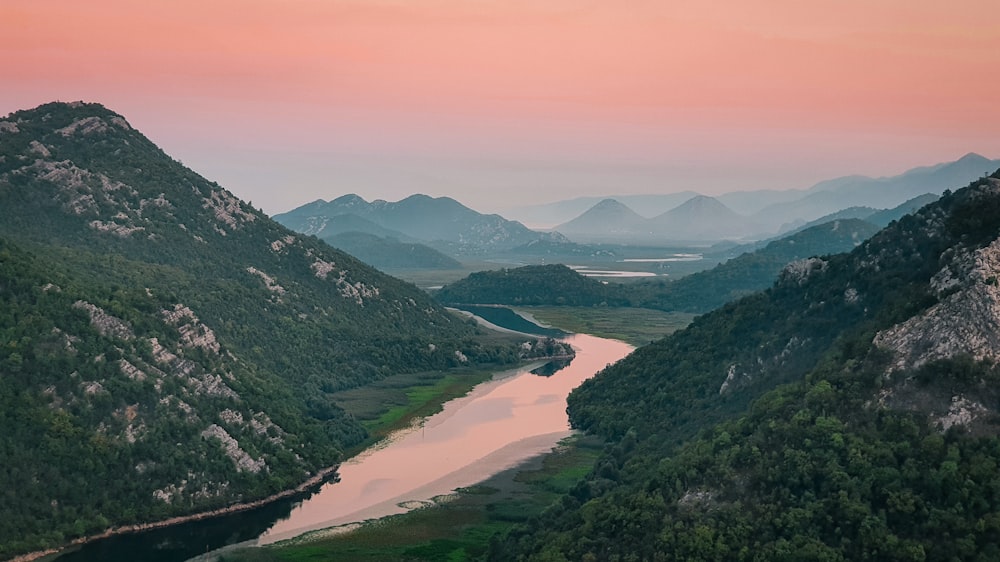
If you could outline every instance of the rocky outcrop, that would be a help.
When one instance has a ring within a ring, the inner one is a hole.
[[[87,311],[90,317],[91,325],[103,336],[110,338],[115,338],[128,341],[134,338],[135,336],[132,326],[127,322],[109,314],[99,307],[85,301],[79,300],[74,303],[73,308]]]
[[[254,459],[245,451],[240,446],[237,440],[230,436],[226,430],[216,424],[212,424],[205,430],[201,434],[203,438],[215,438],[219,440],[226,454],[234,463],[238,471],[257,473],[266,468],[266,462],[262,459]]]
[[[931,279],[931,287],[942,300],[923,313],[879,333],[874,338],[875,346],[892,351],[894,358],[889,371],[898,371],[915,369],[931,361],[950,358],[963,353],[977,360],[1000,360],[1000,243],[999,239],[973,253],[959,249],[950,252],[950,261]]]

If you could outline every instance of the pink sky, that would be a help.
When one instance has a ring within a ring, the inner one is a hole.
[[[574,196],[695,190],[710,194],[753,188],[800,188],[829,177],[854,173],[885,175],[978,152],[993,159],[1000,156],[1000,4],[994,0],[815,0],[671,1],[509,0],[174,0],[167,2],[34,0],[2,0],[0,115],[57,99],[97,101],[122,114],[171,155],[269,212],[284,211],[310,200],[355,192],[367,198],[397,199],[414,192],[452,196],[482,211],[496,211],[533,198],[544,202]]]

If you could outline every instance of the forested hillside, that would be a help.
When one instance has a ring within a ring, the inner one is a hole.
[[[787,266],[773,287],[699,317],[689,328],[641,349],[584,384],[571,395],[569,410],[573,425],[614,441],[586,479],[540,519],[493,543],[491,560],[991,560],[1000,555],[1000,460],[998,375],[1000,311],[1000,176],[999,172],[893,223],[850,253],[800,261]]]
[[[855,247],[878,230],[874,225],[854,218],[818,225],[770,243],[763,248],[742,254],[713,268],[673,280],[638,281],[626,284],[601,282],[584,276],[562,265],[534,266],[474,273],[463,279],[448,285],[435,293],[435,298],[444,303],[480,303],[518,305],[631,306],[661,310],[701,313],[709,311],[737,298],[768,288],[785,265],[795,260],[845,251]]]
[[[548,265],[533,265],[510,269],[476,272],[437,291],[434,296],[442,303],[455,304],[563,305],[572,306],[628,306],[629,302],[618,284],[606,284],[584,276],[561,264]]]
[[[325,242],[352,255],[360,260],[381,270],[416,269],[458,269],[463,266],[460,262],[426,245],[410,242],[402,242],[396,239],[360,232],[345,232],[321,237]]]
[[[133,523],[259,498],[297,484],[338,460],[342,451],[366,437],[363,428],[336,405],[331,394],[398,372],[443,369],[460,365],[519,360],[517,347],[477,341],[475,326],[449,313],[416,287],[383,274],[311,237],[295,234],[166,155],[120,116],[96,104],[54,103],[0,118],[0,384],[4,430],[1,436],[0,557],[25,550],[62,544],[65,540],[114,525]]]
[[[783,267],[795,260],[847,251],[853,248],[877,232],[877,227],[863,220],[847,219],[830,221],[773,241],[762,248],[742,254],[705,271],[700,271],[673,281],[639,281],[625,288],[636,295],[632,301],[638,300],[641,306],[661,310],[701,313],[709,311],[729,302],[771,286]]]

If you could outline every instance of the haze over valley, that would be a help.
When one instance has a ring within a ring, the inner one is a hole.
[[[137,3],[8,0],[1,5],[0,64],[0,485],[0,560],[263,562],[297,560],[531,561],[718,560],[997,560],[1000,556],[1000,120],[1000,7],[986,0],[810,3],[760,0],[725,5],[638,0],[634,3],[362,0]]]

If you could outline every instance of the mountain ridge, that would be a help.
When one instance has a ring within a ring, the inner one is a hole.
[[[1000,459],[1000,438],[996,333],[1000,322],[1000,170],[996,172],[898,219],[848,253],[792,262],[769,289],[699,317],[686,329],[640,349],[583,384],[569,398],[572,425],[613,441],[590,474],[538,521],[520,527],[492,544],[488,559],[609,559],[615,556],[696,560],[846,559],[913,560],[990,559],[1000,552],[997,530],[984,522],[1000,510],[995,465]]]
[[[182,166],[129,124],[124,117],[98,104],[56,102],[0,117],[0,367],[0,399],[5,428],[0,447],[12,470],[3,472],[3,486],[18,493],[0,496],[0,557],[52,546],[114,526],[148,522],[267,497],[292,488],[342,459],[343,452],[366,438],[365,427],[338,406],[333,393],[397,373],[517,361],[516,346],[476,341],[477,328],[448,312],[416,287],[386,275],[313,238],[286,229],[217,184]]]
[[[540,240],[566,242],[558,233],[538,233],[515,221],[510,221],[497,214],[482,214],[449,197],[432,197],[422,194],[413,194],[394,203],[380,199],[368,202],[356,194],[347,194],[320,205],[309,204],[272,217],[277,221],[297,231],[322,235],[324,220],[337,215],[355,215],[387,229],[393,230],[455,256],[473,255],[506,250]]]

